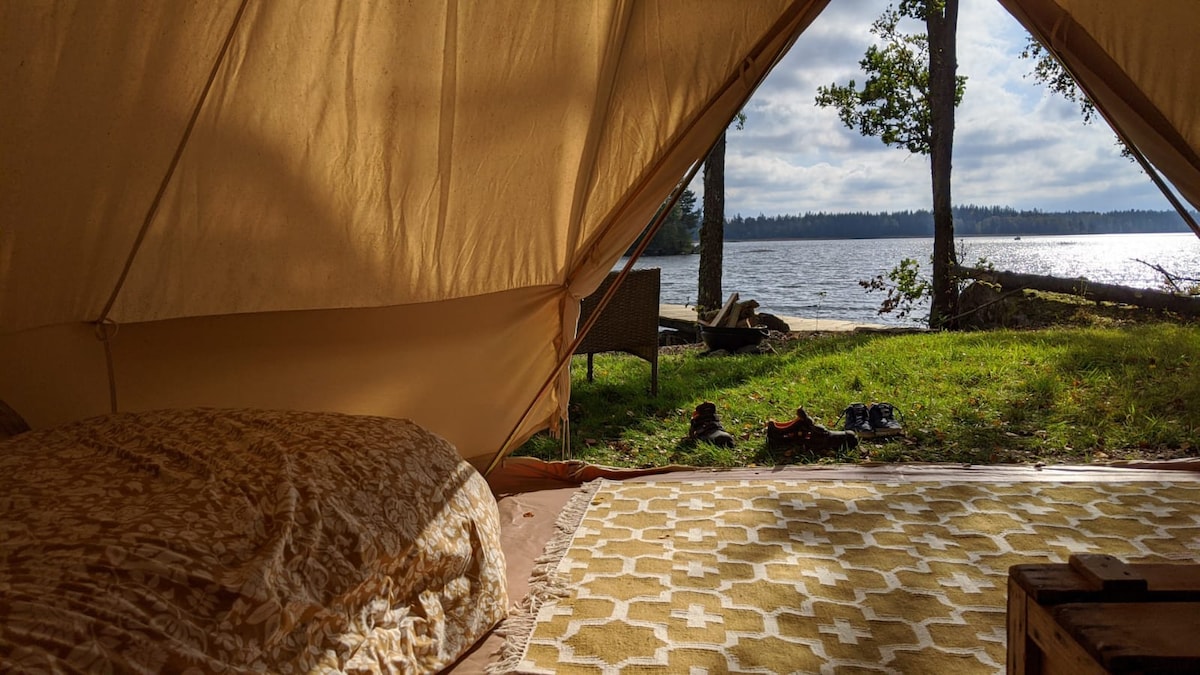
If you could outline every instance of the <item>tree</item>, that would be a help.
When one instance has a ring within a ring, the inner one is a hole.
[[[1026,47],[1021,51],[1020,58],[1034,60],[1032,75],[1036,81],[1046,86],[1054,93],[1061,95],[1067,100],[1078,104],[1085,124],[1091,123],[1095,117],[1096,111],[1094,104],[1078,87],[1076,81],[1054,56],[1038,41],[1031,35],[1026,37]]]
[[[956,266],[951,191],[951,173],[955,107],[963,100],[966,78],[956,74],[956,31],[959,0],[902,0],[898,9],[890,5],[871,27],[883,44],[869,46],[859,66],[869,76],[860,91],[852,79],[847,86],[834,84],[818,88],[817,105],[836,108],[842,123],[866,136],[878,136],[884,144],[930,156],[934,233],[932,296],[929,325],[936,328],[952,328],[957,314],[957,285],[953,279]],[[907,34],[898,29],[901,16],[925,21],[926,34]]]
[[[663,255],[691,254],[693,247],[693,235],[700,224],[700,213],[696,205],[696,195],[689,189],[685,189],[676,203],[643,253],[650,256]]]
[[[1073,77],[1049,50],[1032,36],[1027,36],[1026,45],[1019,57],[1033,61],[1033,69],[1030,74],[1038,82],[1044,85],[1053,93],[1060,95],[1066,100],[1077,104],[1084,124],[1091,124],[1097,116],[1097,111],[1093,102],[1079,86]],[[1135,161],[1133,154],[1121,138],[1117,136],[1117,143],[1121,149],[1121,154],[1131,161]]]
[[[722,290],[724,225],[726,132],[723,132],[705,160],[703,181],[704,187],[703,220],[700,231],[697,309],[700,313],[721,307],[724,301]],[[744,112],[739,112],[734,121],[735,129],[743,129],[746,117]]]

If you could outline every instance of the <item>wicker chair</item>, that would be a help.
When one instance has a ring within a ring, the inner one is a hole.
[[[657,395],[659,302],[660,292],[660,271],[657,267],[630,271],[595,324],[577,348],[576,354],[587,354],[587,381],[593,380],[593,355],[600,352],[621,351],[649,361],[651,365],[651,395]],[[618,274],[612,271],[595,292],[582,300],[580,327],[586,322]]]

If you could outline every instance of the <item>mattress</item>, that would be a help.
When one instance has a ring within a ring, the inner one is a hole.
[[[508,603],[496,503],[484,479],[444,440],[407,420],[319,413],[243,410],[188,409],[110,415],[20,435],[0,443],[0,671],[239,672],[433,672],[451,663],[503,617]]]

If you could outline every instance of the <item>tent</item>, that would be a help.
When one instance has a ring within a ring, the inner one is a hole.
[[[505,447],[555,423],[567,401],[569,381],[561,369],[575,333],[580,299],[595,289],[690,166],[697,162],[780,56],[822,9],[826,0],[666,0],[431,2],[252,2],[240,0],[182,3],[26,1],[0,3],[0,397],[38,427],[110,411],[192,406],[284,408],[407,417],[447,438],[478,467]],[[1200,21],[1200,3],[1166,0],[1147,6],[1098,0],[1001,0],[1076,73],[1100,108],[1193,205],[1200,206],[1200,47],[1192,37]]]

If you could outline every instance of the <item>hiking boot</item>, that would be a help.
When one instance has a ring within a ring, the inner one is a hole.
[[[852,403],[843,411],[842,416],[838,419],[845,418],[844,429],[853,432],[860,438],[874,438],[875,432],[870,422],[868,409],[866,405],[862,403]]]
[[[815,423],[801,406],[797,411],[796,418],[786,423],[778,424],[772,420],[768,420],[766,432],[768,447],[775,448],[795,448],[820,454],[828,454],[840,449],[854,449],[857,445],[858,439],[855,433],[850,431],[831,431],[822,425]]]
[[[873,434],[877,437],[885,437],[898,435],[902,433],[901,425],[894,417],[895,408],[889,403],[882,402],[871,405],[869,411],[869,421]]]
[[[729,448],[734,446],[734,439],[732,435],[725,431],[716,412],[716,405],[711,402],[706,402],[697,406],[692,416],[688,436],[691,440],[707,442],[717,446]]]

